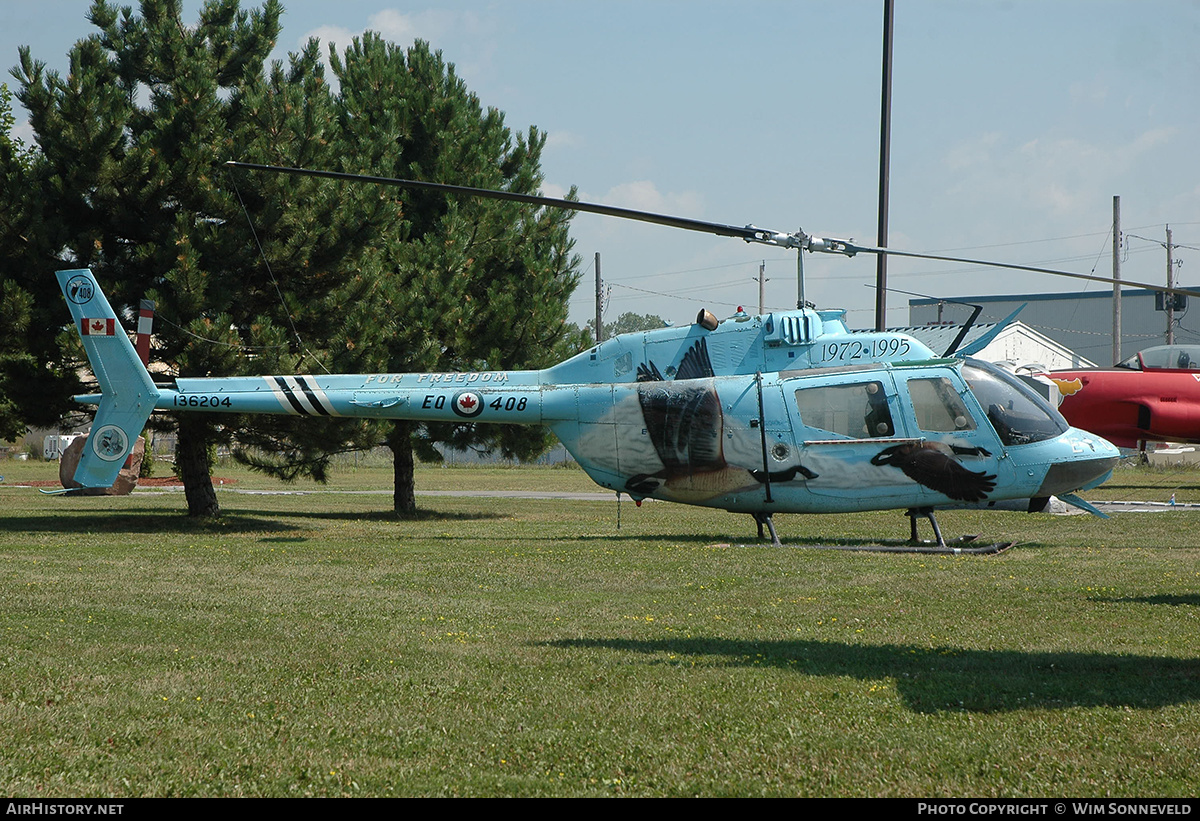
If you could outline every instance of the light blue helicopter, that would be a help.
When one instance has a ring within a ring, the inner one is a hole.
[[[850,333],[842,311],[811,310],[803,295],[803,251],[853,255],[861,252],[992,265],[1111,283],[1104,277],[856,245],[849,240],[714,223],[605,205],[509,192],[317,170],[228,162],[231,168],[381,184],[603,214],[798,250],[798,309],[759,316],[738,315],[724,322],[703,310],[693,325],[618,336],[546,370],[418,374],[299,375],[177,379],[168,386],[154,385],[89,270],[59,271],[59,279],[103,393],[76,399],[99,406],[92,437],[74,478],[85,487],[110,487],[136,436],[153,410],[345,416],[451,422],[548,425],[597,484],[640,500],[654,498],[750,514],[779,543],[772,517],[777,512],[828,513],[902,508],[910,518],[912,542],[917,542],[916,518],[928,517],[939,549],[947,547],[934,516],[935,509],[1010,507],[1019,500],[1038,511],[1052,494],[1097,515],[1104,515],[1074,494],[1107,480],[1120,454],[1107,440],[1071,427],[1029,387],[987,363],[968,358],[992,337],[937,354],[917,340],[899,333]]]
[[[703,311],[694,324],[618,336],[545,370],[182,378],[158,386],[147,372],[90,269],[63,270],[56,274],[102,392],[75,399],[99,407],[74,479],[84,487],[110,487],[152,412],[257,413],[549,426],[594,482],[639,501],[650,498],[751,514],[778,545],[772,514],[907,510],[915,543],[917,517],[929,518],[939,549],[949,549],[933,516],[936,509],[994,507],[1022,499],[1038,510],[1051,494],[1098,513],[1074,494],[1107,480],[1119,457],[1116,447],[1098,436],[1073,428],[1035,392],[1004,371],[964,355],[939,356],[915,339],[898,333],[849,333],[840,312],[807,309],[719,320]]]

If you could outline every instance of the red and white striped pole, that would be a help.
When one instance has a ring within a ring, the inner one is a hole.
[[[151,333],[155,308],[155,302],[143,298],[140,302],[136,341],[136,350],[144,366],[149,367],[149,353]]]

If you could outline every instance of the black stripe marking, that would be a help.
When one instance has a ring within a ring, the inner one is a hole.
[[[292,390],[287,384],[283,377],[279,376],[271,377],[284,394],[295,411],[302,415],[311,415],[293,394]]]
[[[313,389],[307,382],[313,377],[302,377],[297,377],[297,381],[302,387],[306,396],[308,397],[311,403],[318,411],[322,415],[329,416],[332,412],[321,403]]]

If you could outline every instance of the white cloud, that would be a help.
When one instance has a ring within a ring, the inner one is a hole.
[[[988,133],[951,147],[942,161],[955,180],[949,190],[953,196],[1002,203],[1015,201],[1021,206],[1061,217],[1086,212],[1121,188],[1121,181],[1154,161],[1155,152],[1169,145],[1179,132],[1174,128],[1157,128],[1142,132],[1119,144],[1104,144],[1077,138],[1036,138],[1018,145],[996,133]]]
[[[639,180],[620,184],[610,189],[600,200],[605,203],[627,208],[681,216],[697,217],[704,211],[704,197],[696,192],[661,193],[653,182],[645,180]]]
[[[957,172],[971,169],[991,162],[992,151],[1000,144],[1001,136],[998,132],[988,132],[969,142],[965,142],[951,147],[947,153],[944,162],[949,170]]]
[[[583,190],[578,193],[578,200],[665,215],[688,217],[701,219],[704,208],[704,198],[695,192],[661,193],[652,181],[640,180],[619,184],[600,196]],[[616,233],[634,231],[640,224],[613,218],[604,218],[591,224],[597,233],[607,236]],[[547,197],[564,198],[570,189],[566,186],[548,182],[541,187],[542,194]]]
[[[333,43],[342,49],[349,45],[354,37],[359,36],[362,32],[352,32],[347,28],[331,25],[325,25],[307,32],[297,40],[297,47],[303,46],[310,39],[315,38],[322,42],[322,54],[327,53],[328,44]]]
[[[1108,98],[1108,85],[1102,79],[1096,78],[1089,81],[1072,83],[1069,87],[1068,92],[1073,102],[1094,105],[1102,105]]]
[[[372,15],[369,19],[368,28],[378,32],[386,39],[402,42],[407,42],[420,36],[420,27],[413,15],[406,15],[394,9],[387,9]]]
[[[15,123],[11,133],[11,137],[16,140],[20,140],[26,147],[32,146],[38,143],[30,121],[26,118]]]
[[[450,33],[477,32],[480,28],[479,20],[474,13],[437,10],[429,10],[413,14],[405,14],[395,9],[386,9],[370,15],[366,27],[356,31],[337,25],[324,25],[308,31],[297,40],[301,45],[311,37],[317,37],[326,43],[335,41],[341,49],[348,46],[353,38],[359,36],[366,30],[377,32],[385,39],[404,46],[416,39],[428,40],[436,49],[439,41]]]
[[[570,148],[582,145],[584,141],[579,135],[569,131],[563,130],[553,130],[547,132],[546,149]]]
[[[405,14],[395,9],[387,9],[370,16],[368,28],[378,32],[386,39],[399,43],[408,43],[415,39],[423,39],[434,43],[452,29],[470,27],[473,15],[463,13],[433,9],[413,14]]]
[[[494,31],[478,14],[468,11],[427,10],[413,14],[406,14],[394,9],[385,9],[369,16],[363,29],[354,30],[341,25],[329,24],[310,29],[296,41],[300,47],[314,36],[322,41],[322,55],[327,54],[330,43],[336,44],[338,52],[345,50],[353,40],[369,30],[378,33],[384,40],[406,49],[417,38],[428,42],[434,51],[446,50],[446,61],[455,63],[458,74],[472,86],[494,73],[494,63],[497,46],[494,40]],[[468,55],[467,59],[455,59],[456,55]],[[329,5],[331,11],[339,8],[335,5]]]
[[[1172,140],[1178,132],[1178,129],[1173,127],[1153,129],[1142,134],[1134,141],[1133,146],[1137,153],[1143,152],[1149,149],[1164,145]]]

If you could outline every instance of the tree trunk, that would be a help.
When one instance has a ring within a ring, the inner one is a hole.
[[[415,495],[414,460],[411,438],[412,424],[406,421],[396,421],[386,441],[393,454],[394,468],[394,512],[401,515],[410,515],[416,512]]]
[[[211,479],[211,464],[209,456],[209,440],[207,434],[207,425],[202,422],[183,420],[179,422],[175,461],[179,477],[183,483],[189,516],[216,517],[220,515],[220,508]]]

